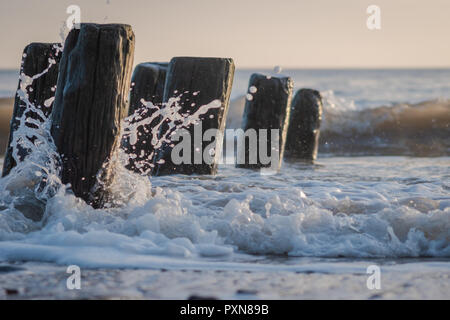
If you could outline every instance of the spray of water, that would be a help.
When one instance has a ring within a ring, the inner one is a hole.
[[[43,106],[37,105],[29,97],[34,82],[56,66],[56,61],[50,57],[47,68],[35,75],[20,74],[17,95],[21,100],[24,111],[20,117],[16,119],[19,123],[11,142],[13,149],[12,155],[17,165],[7,177],[0,184],[0,191],[5,195],[0,202],[1,207],[13,207],[26,217],[37,222],[46,220],[45,211],[47,201],[62,189],[63,193],[70,189],[61,183],[60,176],[61,161],[50,133],[51,126],[49,113],[43,111],[51,107],[54,100],[54,93],[46,99]],[[208,104],[200,107],[191,114],[182,112],[181,95],[159,105],[155,105],[151,102],[142,100],[142,108],[122,122],[121,140],[127,139],[132,148],[142,138],[139,129],[145,129],[152,125],[148,136],[153,150],[157,150],[165,143],[170,143],[172,134],[178,129],[187,127],[200,121],[203,115],[213,108],[221,107],[220,101],[215,100]],[[125,205],[132,201],[144,201],[151,196],[151,185],[149,179],[129,171],[124,166],[137,156],[128,149],[118,149],[109,161],[113,163],[114,179],[108,188],[111,195],[110,202],[106,207],[115,207]],[[54,52],[56,56],[62,53],[63,45],[54,45]],[[150,117],[142,118],[143,110],[148,110],[153,113]],[[152,166],[153,151],[144,161]],[[20,150],[27,150],[26,156],[20,155]],[[34,118],[29,117],[30,113],[35,114]],[[99,175],[99,185],[103,184]],[[136,163],[137,166],[145,164]]]
[[[173,136],[178,129],[187,128],[201,121],[203,116],[211,109],[220,108],[221,104],[220,100],[215,100],[205,105],[199,107],[194,113],[182,113],[182,106],[180,103],[182,95],[175,97],[169,98],[168,102],[159,105],[155,105],[150,101],[141,100],[143,107],[135,111],[135,113],[124,120],[122,127],[122,137],[128,141],[132,149],[136,149],[135,146],[139,139],[144,139],[141,136],[143,131],[149,141],[153,151],[144,158],[133,162],[137,168],[142,168],[141,173],[145,175],[156,165],[152,161],[156,151],[165,143],[171,144]],[[127,165],[129,160],[138,158],[139,154],[132,152],[126,156],[121,158],[127,161],[122,165]],[[143,115],[151,114],[149,117]]]

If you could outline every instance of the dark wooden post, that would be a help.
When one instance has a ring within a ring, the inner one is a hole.
[[[143,105],[142,100],[150,102],[156,107],[161,107],[163,98],[165,81],[168,63],[156,63],[149,62],[143,63],[136,66],[133,73],[131,82],[132,86],[130,94],[130,102],[129,115],[132,116],[126,120],[130,125],[141,122],[151,117],[157,110]],[[152,129],[157,121],[157,119],[148,124],[143,124],[136,128],[138,141],[131,145],[129,136],[124,135],[122,142],[122,147],[126,153],[130,155],[126,168],[140,174],[145,175],[151,172],[153,165],[152,163],[154,154],[154,149],[151,143],[152,139]]]
[[[188,162],[177,164],[173,162],[172,153],[175,143],[164,143],[155,156],[155,167],[153,175],[181,174],[215,174],[217,170],[218,156],[221,152],[223,140],[217,135],[218,139],[213,138],[209,141],[196,141],[196,133],[200,132],[201,138],[208,129],[215,129],[223,136],[229,104],[229,100],[235,68],[233,60],[228,58],[174,57],[169,65],[164,93],[164,102],[168,102],[169,98],[181,96],[179,102],[181,106],[180,114],[191,115],[197,112],[199,108],[212,102],[217,102],[217,107],[211,108],[201,116],[200,122],[187,128],[188,133],[191,139],[191,156]],[[206,161],[204,155],[212,145],[210,156],[214,158]],[[161,126],[161,132],[168,130],[167,126]]]
[[[322,116],[322,101],[320,93],[318,91],[310,89],[300,89],[296,94],[292,102],[291,108],[290,123],[286,141],[285,154],[285,158],[300,159],[312,161],[316,159],[318,150],[320,127]]]
[[[289,77],[282,77],[268,76],[260,74],[254,74],[250,77],[249,84],[249,91],[244,110],[242,127],[246,135],[238,138],[237,162],[235,166],[243,168],[251,168],[255,169],[260,168],[273,167],[274,163],[264,163],[261,160],[261,146],[267,141],[265,148],[267,152],[267,156],[273,159],[277,156],[276,171],[280,168],[283,157],[287,131],[289,123],[289,116],[292,92],[293,88],[293,80]],[[277,139],[270,134],[272,129],[278,130],[278,151],[272,144],[272,139]],[[256,132],[256,141],[252,141],[251,131]],[[267,129],[267,136],[262,136],[261,129]],[[278,155],[274,155],[273,152],[278,152]]]
[[[51,132],[62,161],[62,182],[71,184],[74,194],[96,207],[102,206],[108,199],[107,187],[113,177],[111,168],[114,164],[110,161],[119,144],[121,120],[128,112],[128,104],[127,100],[129,91],[134,49],[134,34],[130,26],[119,24],[81,24],[80,29],[72,29],[66,40],[63,55],[61,60],[54,108],[52,115],[52,123]]]
[[[54,43],[31,43],[24,48],[22,63],[20,70],[21,76],[19,79],[18,90],[22,90],[21,94],[26,95],[21,97],[17,92],[16,94],[12,118],[10,124],[10,129],[9,138],[4,160],[2,176],[6,176],[16,164],[16,162],[13,157],[13,152],[16,147],[21,161],[28,155],[30,151],[19,144],[12,145],[13,137],[20,124],[33,128],[37,127],[31,123],[25,123],[21,124],[17,118],[21,117],[25,114],[26,118],[34,119],[42,122],[50,115],[53,105],[52,97],[57,83],[59,61],[61,56],[61,52],[60,44]],[[45,119],[34,111],[30,110],[29,103],[42,112]],[[28,77],[33,78],[34,75],[36,79],[32,79],[30,84],[23,83],[24,77]],[[33,137],[26,137],[32,141]]]
[[[165,81],[168,63],[163,63],[145,62],[137,65],[134,70],[131,81],[132,85],[130,96],[130,102],[129,115],[131,115],[143,106],[141,100],[149,101],[156,105],[161,105],[163,98]]]

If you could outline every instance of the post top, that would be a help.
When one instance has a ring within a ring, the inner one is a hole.
[[[232,58],[214,57],[206,57],[186,56],[176,56],[178,57],[173,57],[170,62],[182,60],[203,61],[222,61],[226,61],[230,63],[230,64],[234,64],[234,62]]]

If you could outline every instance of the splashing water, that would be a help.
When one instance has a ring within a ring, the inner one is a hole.
[[[281,74],[282,70],[281,66],[275,66],[273,69],[273,73],[277,74]]]
[[[8,176],[0,180],[0,261],[34,260],[93,267],[161,267],[184,268],[188,265],[199,268],[219,268],[227,261],[237,261],[248,254],[324,257],[450,257],[450,210],[448,158],[427,159],[395,157],[359,158],[321,158],[318,165],[286,164],[277,176],[263,176],[251,171],[222,166],[217,176],[168,176],[149,179],[126,169],[125,164],[138,155],[120,149],[115,156],[117,178],[112,186],[114,205],[108,208],[94,209],[76,197],[59,181],[58,156],[49,133],[48,118],[28,128],[25,118],[21,117],[18,137],[37,136],[33,143],[27,139],[17,140],[33,151]],[[156,106],[148,101],[142,101],[144,107],[153,114],[149,117],[136,113],[125,119],[122,126],[122,134],[134,146],[140,138],[139,129],[157,123],[148,134],[155,149],[170,141],[171,133],[176,129],[194,124],[212,108],[218,107],[217,101],[201,107],[193,114],[180,114],[180,97],[174,97],[163,106]],[[27,218],[25,213],[43,209],[43,219],[36,221]],[[24,83],[33,82],[32,77],[24,77]],[[169,130],[160,133],[163,123]],[[31,103],[26,107],[38,113]]]
[[[22,115],[16,119],[19,123],[17,128],[12,137],[11,144],[13,146],[12,157],[18,165],[5,177],[0,185],[0,191],[4,196],[2,205],[18,208],[28,217],[35,220],[39,217],[47,198],[53,195],[60,184],[58,164],[59,156],[56,150],[49,130],[50,126],[48,114],[45,109],[50,107],[54,97],[49,97],[42,106],[35,106],[29,98],[33,82],[40,78],[56,65],[54,58],[49,58],[47,67],[40,73],[30,76],[22,72],[19,78],[19,87],[16,94],[21,101]],[[53,49],[54,55],[58,56],[62,51],[62,46],[54,44]],[[25,157],[19,154],[20,150],[27,150]],[[26,53],[22,58],[26,59]]]
[[[24,217],[33,220],[39,225],[45,225],[48,217],[44,214],[44,218],[40,221],[48,201],[57,194],[71,194],[69,186],[63,186],[59,178],[60,174],[61,160],[50,133],[50,117],[42,109],[50,107],[54,100],[54,95],[46,99],[43,106],[35,106],[29,98],[33,82],[47,73],[56,63],[55,59],[49,58],[47,68],[41,72],[32,76],[21,73],[17,95],[23,103],[24,112],[18,120],[18,127],[13,136],[11,143],[14,147],[12,155],[17,165],[9,175],[3,179],[0,187],[4,197],[0,208],[14,208],[19,216],[21,212]],[[128,138],[131,146],[135,145],[138,141],[139,128],[143,128],[154,122],[158,123],[152,127],[150,140],[155,151],[165,142],[170,143],[172,134],[178,129],[188,127],[199,122],[210,109],[222,107],[219,99],[200,107],[192,114],[181,114],[180,95],[159,106],[155,106],[149,101],[142,101],[144,107],[122,121],[121,132],[121,140]],[[114,179],[112,184],[108,186],[112,194],[111,201],[106,207],[122,206],[136,198],[145,199],[151,196],[151,185],[147,178],[137,176],[125,169],[125,165],[137,155],[128,153],[120,147],[112,156],[113,170],[118,179]],[[151,117],[142,118],[142,109],[155,110]],[[63,50],[62,46],[54,45],[55,55],[60,54]],[[151,161],[154,151],[146,160],[146,164],[154,165]],[[27,150],[25,157],[18,154],[20,149]],[[29,117],[30,111],[36,114],[36,120]],[[103,183],[98,175],[99,184]],[[62,29],[61,36],[65,35]],[[195,96],[200,92],[194,92]],[[137,196],[141,191],[141,197]]]
[[[221,104],[220,100],[215,100],[205,105],[201,106],[193,113],[181,113],[182,106],[180,102],[182,95],[175,97],[169,98],[168,102],[156,106],[150,101],[141,100],[143,107],[135,111],[134,114],[125,119],[122,128],[122,139],[127,139],[132,149],[136,149],[134,147],[138,141],[145,142],[141,136],[143,131],[150,141],[151,149],[158,150],[165,143],[172,144],[171,138],[178,129],[184,128],[188,128],[192,125],[199,123],[204,115],[211,109],[220,108]],[[137,168],[143,168],[141,173],[145,175],[155,166],[152,161],[156,151],[153,151],[143,159],[133,162]],[[121,156],[125,161],[123,165],[127,165],[131,159],[136,159],[139,155],[135,153],[131,152],[126,156]],[[143,129],[142,132],[138,129]]]

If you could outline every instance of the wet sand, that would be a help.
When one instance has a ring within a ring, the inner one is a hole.
[[[67,290],[66,282],[70,274],[66,273],[66,267],[43,263],[0,264],[0,299],[169,299],[197,299],[202,298],[211,299],[448,299],[450,292],[450,271],[442,264],[438,262],[430,263],[427,268],[422,265],[414,267],[414,263],[402,265],[382,266],[381,289],[368,289],[367,284],[368,276],[364,270],[368,263],[361,263],[361,270],[336,274],[309,271],[301,272],[262,272],[207,270],[89,269],[81,269],[81,290]],[[414,272],[403,272],[411,268]]]
[[[6,148],[7,143],[9,134],[11,115],[12,116],[14,102],[14,98],[0,98],[0,155],[3,155]]]

